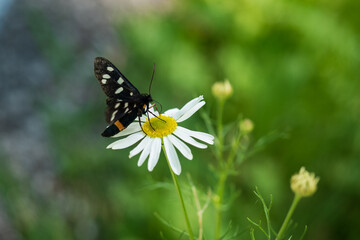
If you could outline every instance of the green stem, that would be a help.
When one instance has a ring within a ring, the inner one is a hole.
[[[216,204],[216,208],[215,231],[215,239],[219,239],[220,237],[221,231],[222,217],[222,213],[223,209],[222,208],[224,193],[224,188],[225,184],[228,174],[228,167],[224,165],[223,160],[224,162],[223,155],[224,138],[223,131],[223,116],[224,100],[219,99],[218,103],[217,124],[217,131],[218,143],[217,147],[218,159],[220,166],[223,166],[223,168],[219,178],[217,193],[218,198]]]
[[[176,174],[172,171],[169,160],[168,159],[164,146],[162,145],[163,150],[165,154],[166,159],[172,176],[173,181],[177,191],[181,204],[187,227],[188,231],[189,237],[191,240],[194,240],[194,236],[191,227],[187,212],[185,206],[181,190]]]
[[[225,183],[229,174],[229,169],[232,167],[234,158],[235,158],[235,154],[231,153],[230,153],[229,157],[223,170],[220,175],[218,184],[217,195],[218,197],[216,207],[217,212],[216,213],[216,218],[215,239],[219,239],[220,238],[221,230],[222,216],[223,210],[222,208],[224,196]],[[235,151],[235,149],[232,150]]]
[[[222,120],[223,114],[224,100],[219,100],[218,103],[218,107],[217,122],[217,126],[218,144],[218,153],[219,161],[222,161],[223,147],[224,142],[223,131],[223,125]]]
[[[221,232],[222,214],[222,210],[223,212],[222,206],[224,194],[224,189],[225,183],[228,175],[226,169],[225,171],[223,171],[221,175],[220,175],[218,187],[217,194],[218,197],[216,207],[216,216],[215,235],[215,239],[219,239],[220,237]]]
[[[281,240],[283,235],[290,220],[296,207],[298,203],[302,197],[300,195],[296,194],[295,195],[293,201],[286,216],[282,225],[279,231],[275,240]]]

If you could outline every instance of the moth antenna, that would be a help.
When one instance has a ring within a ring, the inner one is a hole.
[[[151,80],[149,87],[149,96],[151,92],[151,88],[154,76],[155,72],[155,62],[153,65],[153,72]]]

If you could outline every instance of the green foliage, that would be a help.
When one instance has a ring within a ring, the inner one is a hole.
[[[265,231],[261,225],[261,220],[258,224],[253,221],[249,218],[247,218],[249,222],[259,229],[260,230],[261,230],[267,239],[271,239],[271,235],[272,229],[270,220],[270,216],[269,216],[273,201],[272,196],[271,194],[270,197],[270,201],[268,206],[265,201],[261,195],[257,187],[255,192],[254,190],[255,195],[258,197],[261,202],[263,206],[265,216],[266,220],[267,227],[267,231]],[[252,229],[250,233],[252,237],[253,239],[253,231]]]
[[[210,0],[174,1],[168,10],[159,5],[159,11],[142,14],[135,11],[113,24],[124,52],[111,51],[108,57],[116,63],[124,59],[121,69],[142,92],[146,92],[154,61],[156,65],[156,74],[152,90],[153,98],[163,104],[164,109],[180,106],[193,96],[204,95],[207,104],[202,115],[205,125],[199,116],[186,123],[194,129],[216,133],[217,103],[211,96],[211,85],[226,78],[233,84],[234,93],[224,106],[223,116],[225,139],[237,139],[232,123],[239,115],[251,118],[255,127],[246,149],[237,148],[234,165],[224,187],[224,201],[217,207],[225,210],[222,216],[222,239],[260,239],[256,236],[258,228],[267,239],[275,235],[272,226],[278,230],[291,201],[288,182],[291,175],[304,164],[322,178],[317,194],[303,201],[293,218],[302,226],[306,224],[305,230],[294,229],[294,234],[302,239],[359,239],[360,163],[360,126],[358,120],[360,113],[360,75],[359,2],[354,0],[334,1],[237,0],[220,1]],[[28,186],[19,186],[17,179],[2,168],[0,174],[2,203],[8,212],[10,221],[26,239],[84,239],[86,231],[91,228],[98,239],[172,239],[185,238],[183,217],[175,194],[168,184],[170,180],[164,155],[152,174],[136,166],[136,160],[127,158],[129,150],[111,151],[104,149],[109,142],[100,138],[101,127],[106,125],[102,118],[104,97],[96,94],[89,103],[81,105],[75,112],[69,113],[48,107],[42,110],[48,121],[51,150],[56,162],[57,193],[66,202],[64,209],[59,209],[55,194],[45,203],[33,196]],[[74,63],[76,50],[59,36],[42,12],[28,12],[29,27],[57,80],[61,82],[65,75],[82,76],[70,66]],[[219,176],[216,171],[218,163],[212,153],[213,148],[205,153],[193,149],[194,161],[181,160],[183,170],[190,173],[201,200],[205,204],[209,185],[215,193]],[[272,205],[271,225],[269,214],[270,209],[258,191],[254,192],[264,207],[266,227],[251,219],[250,234],[235,230],[249,225],[246,216],[261,216],[261,211],[255,206],[252,191],[258,185],[266,195],[271,193],[276,200]],[[203,213],[204,239],[214,239],[216,208],[213,204]],[[197,213],[190,187],[183,194],[190,213]],[[99,88],[94,77],[87,79],[88,92],[94,93]],[[190,214],[190,222],[197,223],[197,214]],[[223,147],[229,153],[233,141]],[[185,173],[178,180],[186,183]],[[60,101],[65,101],[68,96],[59,96]]]

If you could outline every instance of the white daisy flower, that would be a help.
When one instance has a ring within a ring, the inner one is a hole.
[[[192,160],[193,156],[190,149],[185,143],[187,143],[196,147],[204,149],[208,146],[196,140],[202,141],[208,144],[214,144],[214,137],[207,133],[190,130],[180,126],[178,126],[178,123],[185,121],[201,108],[206,103],[203,100],[203,95],[190,101],[181,108],[180,110],[176,108],[168,110],[159,116],[150,118],[151,126],[146,116],[141,117],[143,132],[138,122],[134,122],[121,132],[113,137],[123,137],[120,139],[107,146],[108,149],[123,149],[131,146],[140,141],[138,145],[130,151],[129,158],[131,158],[140,153],[140,156],[138,162],[138,166],[141,166],[146,160],[148,157],[148,170],[152,171],[158,162],[162,146],[163,145],[172,170],[175,174],[179,175],[181,172],[181,165],[175,148],[187,159]],[[159,114],[156,111],[150,110],[157,115]]]

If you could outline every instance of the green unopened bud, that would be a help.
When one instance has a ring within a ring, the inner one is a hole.
[[[291,178],[291,188],[294,193],[299,195],[303,197],[311,196],[312,195],[316,192],[317,188],[317,184],[319,181],[319,177],[315,177],[315,173],[310,173],[304,169],[306,168],[302,166],[298,174],[294,174]]]
[[[215,82],[212,87],[212,92],[215,97],[221,100],[227,99],[228,98],[232,95],[233,91],[232,87],[229,81],[227,79],[223,82]]]
[[[239,125],[241,133],[245,134],[249,134],[254,128],[254,126],[253,122],[249,119],[242,119],[244,120],[240,121],[240,125]]]

